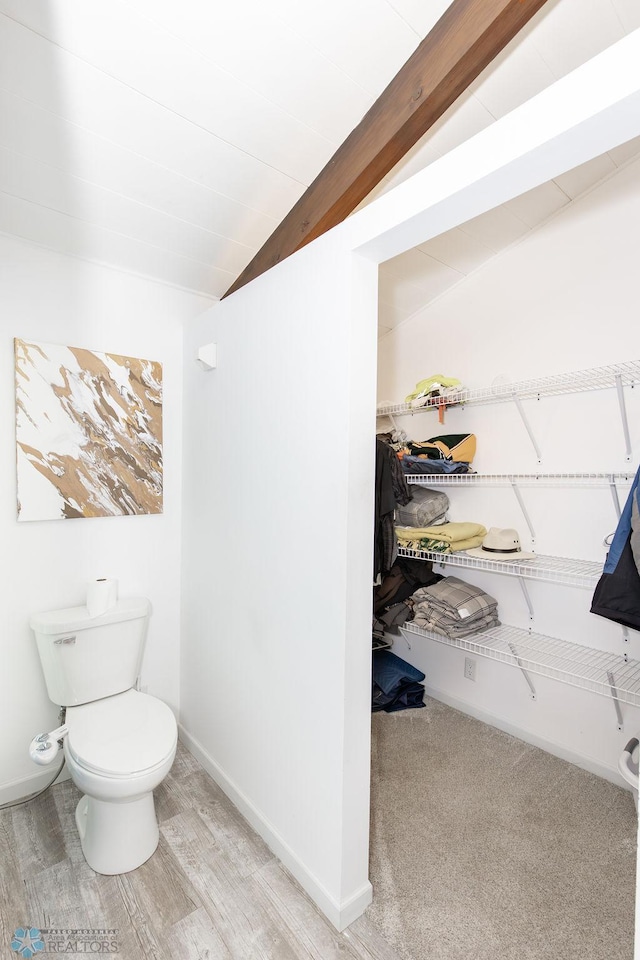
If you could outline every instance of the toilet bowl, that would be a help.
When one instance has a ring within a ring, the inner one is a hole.
[[[152,856],[158,844],[159,833],[152,792],[169,772],[175,756],[177,744],[177,725],[171,709],[160,700],[132,689],[107,698],[67,709],[65,721],[68,731],[63,743],[65,757],[72,780],[84,795],[76,808],[76,822],[85,859],[92,869],[101,874],[121,874],[135,869]]]
[[[153,791],[170,770],[177,747],[177,725],[172,710],[161,700],[137,690],[151,606],[145,597],[131,597],[118,600],[102,614],[93,615],[86,605],[34,614],[30,619],[50,700],[64,709],[64,723],[53,731],[35,736],[28,749],[35,763],[46,764],[54,760],[61,741],[71,778],[84,795],[76,808],[76,822],[85,859],[96,872],[104,874],[126,873],[139,867],[154,853],[160,836],[154,806]]]

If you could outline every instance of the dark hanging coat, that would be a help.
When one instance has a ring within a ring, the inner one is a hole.
[[[395,504],[406,505],[411,499],[403,472],[394,450],[380,439],[376,439],[375,515],[374,556],[374,581],[378,575],[385,576],[391,568],[396,558],[397,550],[394,522]]]
[[[602,575],[596,587],[592,601],[591,612],[640,631],[640,468],[636,475],[624,509],[621,515],[605,564]]]

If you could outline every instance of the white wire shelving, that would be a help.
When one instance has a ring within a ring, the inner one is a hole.
[[[380,404],[377,408],[377,416],[387,416],[395,428],[395,416],[411,415],[431,409],[439,409],[441,414],[447,408],[472,404],[512,401],[516,407],[536,453],[539,463],[542,459],[542,454],[524,408],[522,401],[616,387],[625,443],[625,460],[630,461],[632,456],[624,393],[624,387],[634,388],[640,381],[640,361],[629,361],[622,363],[576,371],[507,384],[495,384],[488,387],[473,389],[462,388],[448,395],[428,398],[417,407],[414,403]]]
[[[517,667],[524,673],[535,697],[535,692],[527,676],[528,672],[549,678],[612,698],[620,724],[619,702],[640,706],[640,662],[611,653],[504,625],[492,628],[464,639],[449,638],[407,622],[401,628],[403,634],[416,635]]]
[[[618,487],[625,484],[630,485],[633,481],[635,475],[631,473],[576,473],[566,474],[556,473],[546,474],[542,473],[520,474],[488,474],[469,473],[465,474],[410,474],[405,477],[409,484],[429,487],[438,486],[450,487],[461,486],[503,486],[511,488],[518,502],[532,538],[535,542],[536,536],[534,525],[520,490],[521,487],[552,487],[591,488],[608,486],[612,495],[614,508],[618,520],[621,514]]]
[[[427,486],[491,485],[496,486],[509,486],[514,484],[538,487],[555,486],[588,487],[607,486],[614,484],[632,484],[635,475],[631,473],[535,473],[527,474],[513,473],[499,474],[473,473],[463,474],[406,474],[405,478],[408,484]]]
[[[533,379],[509,384],[498,384],[483,388],[471,389],[464,388],[448,397],[435,397],[418,406],[414,406],[410,403],[390,404],[382,404],[377,407],[378,416],[414,414],[444,406],[458,406],[474,403],[490,403],[546,397],[592,390],[628,386],[633,387],[640,382],[640,360],[627,362]]]
[[[551,556],[537,555],[535,559],[515,562],[511,561],[488,560],[480,557],[466,555],[464,552],[445,553],[433,551],[421,551],[399,546],[398,556],[441,564],[507,575],[532,580],[586,588],[594,588],[602,572],[604,563]]]

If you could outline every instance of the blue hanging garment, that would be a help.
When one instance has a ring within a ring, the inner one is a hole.
[[[640,468],[636,475],[607,556],[602,575],[594,592],[591,608],[592,613],[602,616],[634,629],[640,631]]]

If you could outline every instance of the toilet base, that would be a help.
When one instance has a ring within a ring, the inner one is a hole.
[[[84,795],[78,803],[75,816],[83,853],[89,866],[99,874],[112,875],[130,872],[148,860],[156,850],[159,839],[159,831],[154,804],[153,793],[149,792],[134,800],[127,802],[106,802]]]

